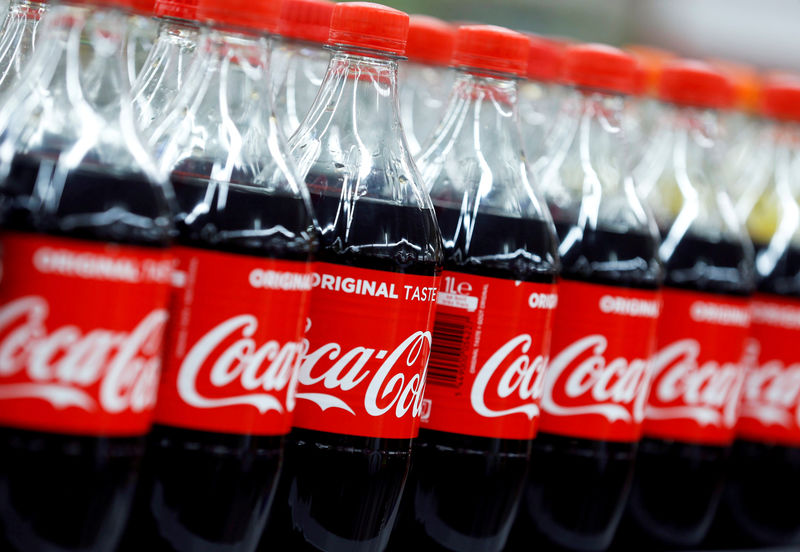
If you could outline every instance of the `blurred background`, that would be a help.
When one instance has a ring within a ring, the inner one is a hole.
[[[384,3],[411,13],[422,13],[436,16],[446,20],[472,21],[502,25],[512,28],[585,41],[597,41],[617,45],[634,43],[647,44],[671,50],[683,56],[707,58],[715,57],[745,62],[766,70],[775,69],[800,70],[800,1],[796,0],[382,0]]]

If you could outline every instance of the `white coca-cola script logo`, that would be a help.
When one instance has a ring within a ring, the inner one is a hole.
[[[510,340],[496,351],[484,364],[478,373],[473,383],[470,395],[471,405],[477,414],[490,418],[506,416],[517,413],[523,413],[531,420],[539,414],[539,408],[535,401],[541,396],[542,392],[547,358],[541,355],[532,360],[527,354],[532,344],[532,337],[528,334],[522,334]],[[516,393],[523,404],[502,410],[493,410],[486,404],[489,392],[494,399],[506,399]],[[508,364],[494,389],[489,390],[489,384],[493,377],[515,352],[517,356]]]
[[[358,386],[366,387],[363,395],[364,409],[368,415],[375,417],[384,415],[393,409],[395,417],[402,418],[410,409],[414,418],[420,415],[428,357],[430,353],[431,333],[426,331],[416,331],[406,338],[391,351],[358,346],[346,351],[337,343],[327,343],[308,353],[301,364],[298,380],[300,385],[307,387],[321,383],[324,388],[333,392],[298,392],[295,397],[313,402],[323,410],[330,408],[338,408],[356,414],[352,406],[334,393],[351,391]],[[423,373],[416,372],[406,380],[407,373],[396,366],[404,364],[408,367],[416,366],[421,363],[425,368]],[[369,369],[372,360],[384,360],[376,369]],[[334,361],[331,365],[326,360]]]
[[[690,338],[677,341],[664,347],[654,355],[652,364],[654,381],[647,413],[648,419],[662,420],[667,419],[691,419],[703,426],[710,425],[729,428],[735,424],[737,403],[743,380],[743,369],[739,363],[721,363],[711,360],[698,364],[698,357],[701,351],[700,342]]]
[[[607,337],[600,335],[589,335],[578,340],[565,348],[551,360],[546,372],[542,406],[550,415],[571,416],[587,414],[600,414],[611,422],[620,420],[639,424],[643,419],[649,380],[648,362],[642,359],[629,360],[620,357],[607,361],[604,355],[608,345]],[[579,405],[562,405],[561,397],[584,403]],[[588,358],[577,360],[588,352]]]
[[[49,304],[43,297],[27,296],[10,302],[0,308],[0,334],[4,334],[0,347],[0,378],[8,378],[25,370],[28,381],[0,384],[0,399],[35,398],[45,400],[57,408],[78,407],[91,412],[99,409],[112,414],[125,411],[140,412],[152,409],[155,405],[160,369],[160,343],[168,312],[163,309],[155,309],[147,315],[128,333],[99,328],[86,330],[68,324],[48,332],[45,325],[49,312]],[[97,398],[85,390],[99,382],[100,386]]]
[[[177,381],[178,394],[188,404],[197,408],[213,408],[235,405],[251,405],[263,413],[272,410],[283,412],[285,408],[274,394],[289,387],[286,410],[291,411],[294,405],[292,394],[296,381],[297,367],[306,348],[303,342],[289,342],[282,345],[277,340],[270,340],[260,345],[252,338],[258,328],[258,320],[254,315],[242,314],[222,322],[197,341],[181,363]],[[198,388],[198,377],[217,389],[237,387],[228,397],[205,397]],[[237,340],[224,346],[233,337]],[[212,364],[209,359],[215,359]]]
[[[764,425],[777,425],[787,428],[800,424],[800,362],[787,366],[781,361],[776,359],[749,367],[746,376],[742,396],[741,415],[759,420]],[[753,340],[756,351],[756,355],[761,347]],[[795,412],[794,417],[791,410]]]

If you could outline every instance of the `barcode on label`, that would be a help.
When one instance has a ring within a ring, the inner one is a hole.
[[[435,318],[433,333],[433,339],[427,377],[427,384],[458,388],[463,383],[463,371],[468,361],[467,355],[474,331],[472,317],[463,315],[438,312]]]

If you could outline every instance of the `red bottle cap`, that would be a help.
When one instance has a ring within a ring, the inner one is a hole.
[[[636,96],[646,96],[648,89],[648,71],[644,62],[635,56],[636,62],[634,77],[634,84],[632,94]]]
[[[557,80],[561,74],[564,60],[564,46],[560,43],[556,41],[536,35],[528,35],[530,40],[528,62],[527,75],[528,79],[545,82],[551,82]]]
[[[764,82],[761,94],[761,111],[765,116],[784,121],[800,122],[800,77],[793,75],[783,75],[771,77]]]
[[[640,65],[637,69],[636,81],[636,87],[641,89],[642,85],[641,80],[644,76],[645,81],[644,85],[645,89],[641,95],[656,96],[658,91],[662,68],[664,64],[676,58],[675,54],[666,50],[644,45],[633,44],[625,47],[625,51],[633,55]]]
[[[424,15],[411,15],[410,19],[406,55],[409,60],[427,64],[445,66],[449,65],[453,52],[455,42],[456,28],[450,24],[437,18]]]
[[[154,0],[132,0],[130,4],[131,9],[139,15],[150,16],[154,15],[155,8],[155,4]],[[45,3],[50,3],[48,2],[42,2]]]
[[[596,89],[623,94],[629,94],[633,92],[635,84],[636,61],[632,56],[617,48],[601,44],[579,44],[568,47],[565,54],[563,77],[564,82],[571,85]]]
[[[761,85],[762,87],[761,78],[757,70],[751,66],[726,60],[714,59],[709,59],[708,62],[717,70],[721,72],[730,79],[734,92],[734,101],[735,107],[741,110],[752,113],[757,111],[760,105]]]
[[[335,4],[327,0],[283,0],[281,7],[278,33],[285,37],[298,39],[323,44],[327,41],[330,29],[331,18]]]
[[[501,27],[489,25],[469,25],[459,27],[456,34],[456,42],[451,65],[479,69],[494,72],[525,76],[527,70],[529,51],[529,38],[523,34]]]
[[[728,108],[732,106],[734,101],[734,91],[731,81],[723,74],[705,62],[693,60],[676,60],[668,63],[663,67],[659,89],[659,96],[661,100],[681,105],[711,108]]]
[[[280,0],[198,0],[197,11],[197,21],[216,23],[221,23],[248,29],[273,33],[277,32],[280,13]]]
[[[197,8],[198,0],[156,0],[154,11],[156,16],[173,18],[191,21],[196,20],[197,16]]]
[[[333,12],[328,40],[329,44],[339,46],[350,46],[375,50],[400,56],[405,55],[409,24],[409,16],[404,12],[378,4],[366,2],[346,2],[335,5]]]

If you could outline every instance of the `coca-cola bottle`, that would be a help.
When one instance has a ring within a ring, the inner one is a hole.
[[[752,320],[750,334],[755,360],[747,369],[737,427],[737,436],[729,460],[728,476],[722,502],[712,532],[714,540],[724,546],[747,545],[756,546],[800,544],[800,513],[790,505],[800,493],[800,359],[797,346],[800,329],[800,216],[798,174],[800,159],[800,80],[779,78],[767,81],[763,90],[762,113],[771,120],[760,141],[768,159],[764,170],[752,184],[762,191],[747,219],[747,227],[756,249],[755,259],[757,291],[751,304]]]
[[[412,467],[401,508],[401,517],[389,548],[400,551],[413,549],[498,552],[503,548],[516,515],[529,460],[531,441],[537,428],[541,391],[548,354],[553,311],[556,305],[557,241],[547,208],[534,193],[524,156],[519,128],[517,79],[525,76],[530,42],[525,35],[495,26],[473,25],[458,28],[452,64],[458,68],[452,93],[442,123],[416,162],[430,191],[445,246],[445,264],[438,296],[419,438],[414,441]]]
[[[287,441],[286,459],[276,500],[278,504],[261,544],[264,550],[379,551],[386,547],[408,473],[412,438],[417,435],[431,338],[433,314],[442,262],[442,242],[432,205],[406,146],[397,106],[397,58],[404,53],[409,19],[405,13],[376,4],[356,2],[335,5],[328,42],[333,48],[328,71],[314,104],[290,143],[308,187],[321,231],[321,244],[315,269],[306,337],[310,346],[299,373],[293,429]]]
[[[154,10],[158,18],[158,28],[157,35],[143,68],[134,82],[132,88],[133,101],[138,121],[145,135],[149,136],[156,132],[158,125],[173,108],[180,91],[185,96],[191,92],[184,88],[200,84],[186,80],[186,76],[197,49],[200,30],[200,24],[197,18],[197,0],[156,0]],[[168,129],[162,129],[158,134],[163,137],[169,134]]]
[[[123,3],[63,2],[51,7],[41,23],[40,39],[22,83],[8,94],[0,111],[0,234],[3,267],[0,302],[0,550],[115,550],[134,496],[134,484],[156,401],[172,259],[167,247],[172,231],[166,184],[137,136],[125,72],[124,44],[129,14]]]
[[[411,15],[410,20],[406,55],[409,60],[400,66],[400,114],[409,149],[413,155],[417,156],[442,118],[453,83],[454,72],[449,67],[453,52],[456,28],[451,24],[431,16],[421,15]]]
[[[40,22],[48,7],[48,3],[29,0],[11,0],[7,8],[0,31],[0,94],[19,84],[19,77],[29,60],[38,42],[38,31]]]
[[[284,436],[290,430],[297,370],[304,351],[303,334],[311,282],[309,257],[316,240],[310,203],[273,116],[269,75],[270,41],[263,23],[276,15],[276,3],[271,0],[233,4],[228,0],[199,0],[197,17],[210,25],[199,40],[198,53],[187,74],[188,85],[165,120],[169,130],[160,163],[170,171],[177,204],[176,274],[171,307],[172,318],[165,342],[165,360],[155,417],[142,470],[133,518],[125,536],[128,550],[194,550],[214,547],[240,551],[255,550],[269,512],[282,457]]]
[[[274,48],[272,57],[273,71],[273,85],[275,97],[275,111],[279,121],[279,125],[286,137],[291,136],[297,128],[312,105],[327,70],[330,54],[324,47],[328,37],[330,22],[334,4],[328,0],[283,0],[281,4],[280,19],[278,25],[278,32],[283,39]]]
[[[559,139],[569,140],[570,129],[566,127],[564,135],[552,134],[564,95],[564,88],[559,81],[563,67],[565,46],[555,40],[535,35],[529,35],[529,54],[526,79],[519,84],[519,111],[524,147],[529,157],[531,169],[537,177],[548,163],[546,152],[550,147],[557,148]]]
[[[541,184],[557,229],[562,266],[558,305],[555,311],[550,360],[545,376],[539,432],[533,443],[531,470],[511,540],[510,550],[548,549],[605,550],[613,537],[627,497],[637,443],[640,437],[648,386],[648,361],[653,349],[655,325],[660,305],[658,289],[662,273],[658,261],[658,239],[654,223],[637,198],[628,167],[623,128],[625,97],[634,87],[635,60],[627,54],[609,46],[587,44],[568,47],[565,54],[564,81],[574,86],[565,97],[557,124],[571,131],[570,140],[564,140],[543,172]]]
[[[620,527],[620,543],[630,547],[686,547],[699,545],[708,530],[719,499],[729,446],[733,442],[739,396],[744,374],[743,366],[744,344],[750,321],[748,298],[753,284],[751,247],[724,188],[715,149],[720,137],[716,110],[732,105],[732,87],[724,76],[705,63],[679,59],[664,66],[658,96],[675,107],[667,111],[654,140],[662,153],[661,163],[654,163],[648,203],[655,213],[663,241],[659,251],[665,270],[664,303],[657,330],[657,347],[651,363],[652,382],[625,523]]]

